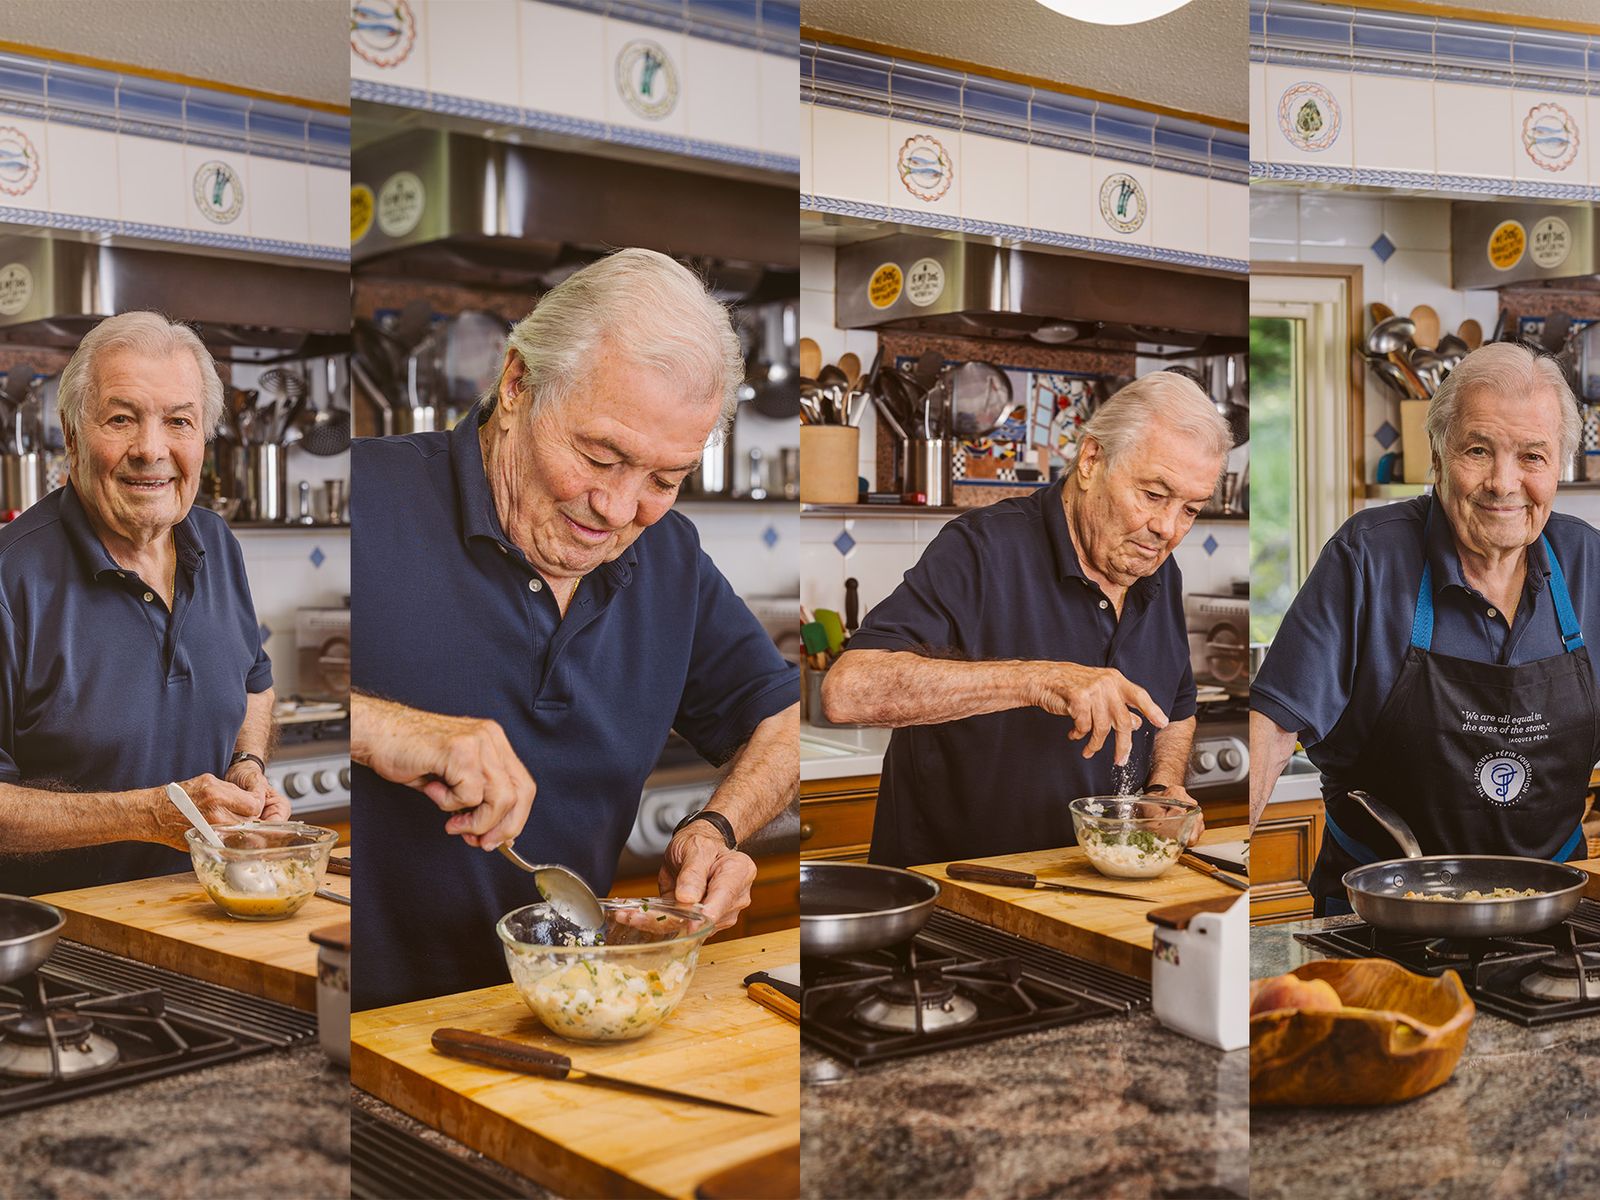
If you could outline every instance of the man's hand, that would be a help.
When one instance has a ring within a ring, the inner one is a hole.
[[[718,930],[732,926],[740,912],[751,903],[750,890],[757,873],[753,859],[740,851],[728,849],[721,836],[708,822],[698,821],[687,826],[672,839],[665,853],[658,881],[661,896],[679,904],[697,904],[715,921]]]
[[[231,767],[225,776],[225,780],[253,796],[261,805],[260,820],[268,822],[287,821],[291,819],[291,804],[276,792],[263,770],[250,760],[244,760]]]
[[[1175,785],[1148,785],[1146,791],[1165,799],[1174,799],[1198,804],[1184,787]],[[1196,845],[1205,831],[1203,808],[1198,814],[1198,819],[1186,845]]]
[[[1073,739],[1088,738],[1082,757],[1089,758],[1097,754],[1109,736],[1115,735],[1115,764],[1124,765],[1131,752],[1133,732],[1143,724],[1139,712],[1159,729],[1165,728],[1169,720],[1144,689],[1133,683],[1115,669],[1090,667],[1072,663],[1051,663],[1042,670],[1042,693],[1035,702],[1046,711],[1071,718],[1074,723],[1069,736]]]
[[[210,774],[204,774],[178,783],[206,820],[212,826],[226,826],[261,817],[264,805],[257,796],[227,781]],[[183,835],[191,825],[170,800],[164,787],[151,790],[149,803],[155,833],[149,840],[160,842],[182,850],[189,849]]]
[[[370,697],[353,696],[352,757],[386,779],[421,791],[442,811],[453,814],[444,825],[447,833],[461,836],[468,844],[489,851],[515,839],[526,823],[536,792],[535,782],[513,750],[502,728],[493,720],[430,713]]]

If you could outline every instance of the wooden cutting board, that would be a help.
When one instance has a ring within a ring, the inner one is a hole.
[[[511,984],[352,1015],[351,1082],[414,1117],[563,1195],[691,1197],[702,1180],[780,1151],[799,1152],[799,1028],[747,998],[743,977],[759,970],[799,961],[799,931],[793,929],[706,946],[686,997],[664,1025],[640,1040],[593,1047],[563,1040],[543,1029]],[[558,1050],[581,1068],[755,1106],[777,1115],[766,1117],[657,1099],[581,1082],[551,1081],[460,1061],[431,1049],[432,1032],[450,1025]]]
[[[909,868],[940,883],[939,905],[957,913],[1036,942],[1099,963],[1130,976],[1149,980],[1154,926],[1145,918],[1149,909],[1227,895],[1240,898],[1245,894],[1180,864],[1153,880],[1114,879],[1098,873],[1079,846],[987,858],[959,860],[1033,873],[1043,880],[1140,896],[1145,904],[1036,889],[1028,890],[951,880],[946,873],[948,862]],[[1238,828],[1209,829],[1201,838],[1201,846],[1238,840]]]
[[[65,938],[308,1011],[316,1010],[317,953],[310,932],[349,918],[351,909],[314,895],[294,917],[270,922],[239,921],[225,914],[207,897],[192,873],[188,873],[37,896],[66,912]],[[350,877],[327,874],[323,886],[339,894],[350,896]]]

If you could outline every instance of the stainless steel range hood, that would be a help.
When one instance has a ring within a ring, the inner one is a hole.
[[[961,336],[1029,340],[1048,345],[1079,343],[1136,346],[1152,351],[1222,354],[1245,350],[1248,331],[1248,283],[1243,277],[1209,274],[933,237],[899,235],[839,245],[835,256],[837,321],[842,328],[894,329]]]
[[[611,249],[630,246],[648,247],[696,264],[724,297],[753,301],[793,294],[798,266],[794,188],[741,180],[732,180],[660,166],[514,144],[440,130],[412,130],[357,150],[352,163],[352,185],[369,187],[377,211],[366,234],[352,245],[356,272],[486,287],[545,289]]]
[[[1545,202],[1504,202],[1454,201],[1451,206],[1451,254],[1453,286],[1461,289],[1495,288],[1514,283],[1575,278],[1600,274],[1600,246],[1595,237],[1595,209],[1587,205],[1568,205]]]
[[[110,315],[135,310],[153,310],[195,325],[211,347],[299,348],[312,334],[349,337],[349,283],[343,270],[308,268],[172,251],[131,248],[55,237],[0,236],[0,343],[72,350],[91,327]]]

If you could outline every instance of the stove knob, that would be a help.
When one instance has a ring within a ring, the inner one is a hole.
[[[339,769],[337,774],[339,785],[342,789],[347,790],[351,789],[352,776],[351,769],[347,767]]]
[[[1239,769],[1243,761],[1242,756],[1238,750],[1233,748],[1227,748],[1220,752],[1218,760],[1222,768],[1230,772]]]
[[[335,784],[334,771],[323,770],[315,773],[312,779],[313,786],[318,792],[328,793],[334,790]]]
[[[1201,771],[1208,773],[1215,770],[1217,765],[1217,758],[1216,754],[1210,751],[1202,751],[1198,757],[1199,766]]]
[[[283,777],[282,786],[282,792],[287,798],[292,800],[301,798],[306,794],[307,784],[304,776],[298,773],[288,773]]]

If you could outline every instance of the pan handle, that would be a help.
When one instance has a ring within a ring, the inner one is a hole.
[[[1349,790],[1347,796],[1362,806],[1395,839],[1406,858],[1423,858],[1421,847],[1410,828],[1394,810],[1363,791]]]

